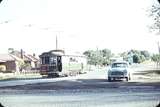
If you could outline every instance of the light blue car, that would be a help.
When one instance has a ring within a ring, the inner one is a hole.
[[[117,62],[113,62],[108,70],[108,81],[116,80],[119,79],[119,80],[124,79],[127,81],[131,79],[131,70],[129,68],[129,63],[125,61],[115,61]]]

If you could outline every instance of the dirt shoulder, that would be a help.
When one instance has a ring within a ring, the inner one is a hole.
[[[160,80],[160,70],[145,70],[143,71],[137,71],[133,73],[133,80],[141,82],[139,81],[143,82],[141,81],[146,82],[159,82]]]

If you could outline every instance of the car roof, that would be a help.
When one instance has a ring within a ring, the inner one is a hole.
[[[111,64],[118,63],[124,63],[128,64],[128,62],[126,61],[116,61]]]

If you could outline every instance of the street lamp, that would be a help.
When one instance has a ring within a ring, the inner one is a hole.
[[[158,40],[157,44],[158,46],[158,51],[160,55],[160,45]]]

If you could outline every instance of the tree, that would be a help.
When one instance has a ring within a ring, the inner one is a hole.
[[[154,54],[152,57],[152,61],[156,62],[160,61],[160,55],[158,54]]]
[[[119,53],[119,56],[123,58],[123,60],[128,61],[129,53],[125,52],[121,52],[123,53]]]
[[[124,58],[123,59],[127,61],[131,64],[134,63],[140,63],[150,59],[151,57],[149,52],[145,50],[140,50],[142,51],[136,50],[132,50],[134,49],[131,50],[127,52],[120,53],[120,56]]]
[[[139,58],[140,56],[140,63],[145,61],[146,59],[144,55],[140,55]]]
[[[133,63],[140,63],[140,57],[136,54],[134,55],[133,56]]]
[[[88,57],[92,57],[91,56],[92,51],[90,50],[88,50],[83,53],[83,54]]]
[[[150,53],[148,51],[144,50],[139,52],[142,54],[140,55],[143,55],[146,60],[149,60],[150,58]]]
[[[152,32],[155,32],[160,33],[160,4],[154,4],[155,5],[151,5],[153,6],[151,7],[149,16],[153,19],[153,24],[149,27]],[[157,0],[159,3],[160,3],[159,0]]]
[[[110,63],[110,57],[114,56],[113,55],[109,49],[103,49],[101,50],[88,50],[83,53],[86,57],[87,55],[88,63],[88,64],[95,65],[102,65],[100,66],[105,65],[106,65]]]
[[[83,53],[86,57],[87,55],[88,64],[95,65],[97,64],[96,60],[97,62],[96,55],[95,51],[91,50],[88,50]]]
[[[154,54],[152,57],[152,62],[153,60],[156,64],[157,62],[157,67],[160,66],[160,54]]]
[[[10,53],[10,54],[14,52],[14,48],[8,48],[8,53]]]
[[[109,57],[107,58],[111,57],[112,53],[111,55],[111,50],[107,49],[104,49],[100,52],[102,52],[103,57]]]
[[[153,23],[150,27],[151,31],[153,31],[159,34],[160,34],[160,0],[156,0],[158,1],[158,4],[156,4],[152,5],[152,7],[150,11],[150,16],[152,17],[153,21]],[[157,54],[158,55],[153,55],[152,58],[153,61],[158,63],[159,65],[160,59],[160,50],[159,43],[158,41],[159,55]]]
[[[102,54],[103,58],[102,56],[103,60],[102,65],[106,65],[110,63],[110,59],[113,55],[114,56],[111,51],[112,50],[106,49],[104,49],[102,50]]]

